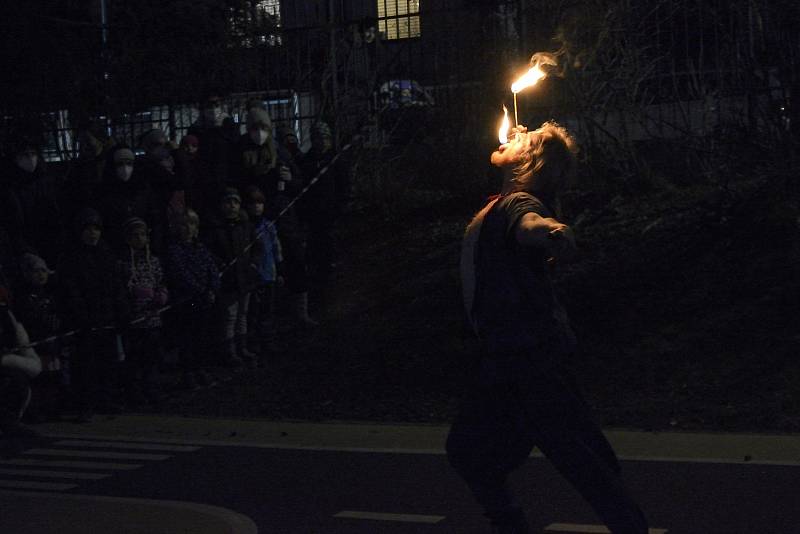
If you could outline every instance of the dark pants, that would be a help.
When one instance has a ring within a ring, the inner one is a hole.
[[[0,367],[0,433],[5,428],[18,423],[30,400],[31,394],[30,381],[27,375],[23,372],[17,369],[12,369],[4,367]]]
[[[161,329],[157,327],[147,327],[143,328],[132,328],[127,331],[125,349],[126,357],[123,367],[122,383],[128,395],[144,390],[149,390],[155,386],[155,376],[157,367],[163,360],[163,354],[161,338]]]
[[[77,349],[71,361],[71,384],[76,406],[79,410],[90,410],[97,407],[101,408],[115,400],[118,393],[119,365],[117,354],[116,336],[112,330],[103,330],[82,333],[77,341]]]
[[[629,495],[621,480],[619,463],[610,445],[590,415],[590,410],[576,386],[571,374],[560,365],[540,369],[523,355],[516,354],[501,358],[499,372],[495,360],[484,359],[480,378],[468,391],[447,440],[447,453],[451,464],[465,480],[479,503],[493,521],[502,522],[502,515],[513,510],[515,505],[506,485],[508,474],[525,462],[535,445],[589,503],[613,534],[647,534],[647,523],[642,512]]]
[[[255,333],[265,337],[271,334],[271,330],[274,326],[275,312],[275,282],[265,282],[251,293],[251,298],[248,310],[248,332]]]
[[[197,371],[212,364],[212,348],[216,341],[218,327],[214,320],[215,316],[215,309],[212,304],[208,304],[191,301],[187,301],[180,305],[173,316],[173,326],[179,349],[179,364],[184,371]]]

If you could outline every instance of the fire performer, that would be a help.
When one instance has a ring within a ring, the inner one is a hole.
[[[575,349],[575,339],[554,293],[549,272],[554,263],[576,251],[572,228],[559,221],[559,195],[575,170],[575,142],[564,128],[550,121],[531,133],[521,126],[491,156],[491,163],[504,171],[505,180],[500,195],[483,208],[467,227],[462,248],[462,278],[467,311],[481,341],[480,363],[447,439],[447,452],[451,464],[463,477],[497,533],[530,533],[525,515],[510,494],[505,483],[510,472],[524,463],[535,445],[591,505],[613,534],[647,534],[647,520],[622,483],[618,458],[590,414],[589,409],[564,362]]]

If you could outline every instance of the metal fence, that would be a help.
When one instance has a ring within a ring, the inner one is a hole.
[[[509,97],[507,85],[534,51],[559,51],[566,81],[558,86],[563,94],[528,97],[528,116],[550,115],[563,120],[593,125],[606,136],[630,140],[688,135],[703,138],[729,123],[784,130],[790,126],[790,80],[797,78],[798,50],[791,28],[771,0],[697,0],[633,2],[629,0],[598,2],[599,8],[556,0],[509,0],[474,2],[456,0],[402,1],[405,10],[418,9],[419,37],[392,39],[380,32],[381,13],[402,16],[389,8],[387,0],[354,0],[346,2],[315,1],[282,3],[280,38],[241,49],[252,67],[251,82],[224,98],[227,113],[240,125],[243,119],[243,101],[254,96],[263,98],[276,122],[288,121],[306,143],[310,124],[321,117],[332,123],[337,134],[346,137],[365,124],[372,126],[372,137],[384,135],[390,126],[375,116],[382,110],[423,106],[442,119],[485,136],[490,135],[500,102]],[[172,103],[155,103],[106,117],[110,133],[135,147],[139,136],[150,128],[161,128],[176,142],[197,117],[197,105],[180,93],[164,99]],[[58,110],[42,114],[47,129],[46,158],[67,160],[76,154],[74,128],[69,110]]]

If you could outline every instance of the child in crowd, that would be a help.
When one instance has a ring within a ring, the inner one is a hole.
[[[76,339],[76,352],[70,363],[71,385],[79,415],[78,421],[89,421],[95,408],[113,414],[121,410],[117,397],[118,392],[115,388],[118,380],[119,356],[117,332],[126,328],[130,313],[125,287],[117,275],[114,255],[102,239],[103,223],[99,214],[93,208],[85,208],[76,215],[75,226],[78,242],[63,255],[58,270],[65,297],[65,314],[72,322],[69,326],[79,329]]]
[[[219,271],[212,255],[203,243],[198,240],[200,220],[196,212],[188,208],[185,215],[175,226],[167,252],[166,264],[173,300],[177,306],[173,315],[177,341],[179,346],[179,361],[183,371],[182,384],[187,389],[194,389],[200,386],[211,386],[214,380],[202,369],[209,364],[208,352],[209,338],[208,333],[211,328],[213,308],[220,285]]]
[[[274,222],[266,218],[264,214],[266,199],[261,189],[256,186],[249,186],[245,193],[245,208],[254,226],[255,232],[261,243],[262,254],[258,264],[258,273],[260,277],[260,284],[253,292],[250,305],[250,331],[259,334],[262,342],[261,349],[262,357],[266,356],[267,351],[276,351],[277,347],[275,340],[275,289],[280,279],[278,270],[282,259],[280,243]]]
[[[161,334],[162,320],[157,310],[167,303],[168,294],[160,261],[157,257],[151,254],[148,227],[145,221],[138,217],[130,217],[124,224],[124,232],[129,254],[121,258],[117,264],[121,279],[126,285],[133,321],[126,334],[126,359],[123,380],[128,400],[133,405],[158,402],[157,368],[162,356]]]
[[[225,188],[220,198],[219,215],[211,220],[204,238],[222,273],[220,292],[218,296],[218,307],[223,318],[223,340],[224,364],[235,367],[241,366],[246,362],[251,367],[256,364],[255,355],[247,348],[247,317],[251,292],[257,284],[258,276],[257,269],[254,263],[262,256],[261,245],[246,214],[241,208],[241,196],[236,188]]]
[[[53,273],[42,258],[28,252],[21,257],[20,268],[24,284],[16,291],[14,307],[18,318],[25,326],[30,336],[35,340],[41,340],[57,335],[61,330],[61,315],[63,311],[60,307],[53,281],[51,277]],[[42,364],[42,371],[33,384],[35,392],[34,401],[28,411],[28,420],[38,420],[42,417],[59,419],[60,415],[62,390],[64,384],[62,372],[62,341],[57,339],[38,344],[36,349]]]

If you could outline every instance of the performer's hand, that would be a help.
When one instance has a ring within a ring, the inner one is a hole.
[[[568,260],[574,258],[577,252],[577,248],[574,233],[570,227],[563,224],[551,230],[548,235],[550,242],[549,250],[556,260]]]

